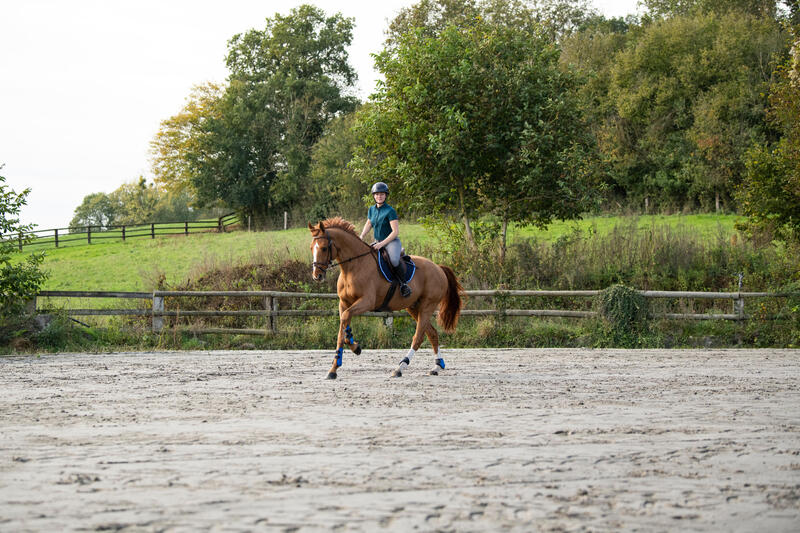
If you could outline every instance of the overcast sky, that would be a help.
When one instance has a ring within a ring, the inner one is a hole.
[[[85,196],[94,192],[110,192],[142,175],[151,180],[148,145],[163,121],[181,110],[192,86],[210,81],[224,81],[227,75],[224,63],[227,41],[235,34],[264,27],[264,19],[303,3],[313,3],[329,14],[340,12],[355,19],[354,39],[348,54],[359,76],[358,95],[365,100],[374,88],[376,76],[370,54],[381,51],[385,29],[401,8],[415,4],[415,0],[334,1],[330,0],[285,1],[261,0],[0,0],[0,164],[8,185],[18,192],[30,186],[32,190],[22,214],[23,223],[36,223],[39,229],[66,227]],[[636,12],[637,0],[594,0],[594,4],[605,16],[622,16]]]

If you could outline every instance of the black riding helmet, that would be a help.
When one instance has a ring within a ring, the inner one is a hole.
[[[371,190],[371,194],[380,193],[384,193],[389,194],[389,189],[387,184],[383,182],[378,182],[373,185]]]

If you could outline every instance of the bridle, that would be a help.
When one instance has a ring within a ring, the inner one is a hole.
[[[332,252],[333,242],[326,230],[322,236],[316,236],[311,240],[326,239],[327,241],[327,255],[328,253],[327,261],[323,262],[315,261],[317,260],[312,261],[312,268],[317,268],[324,274],[326,273],[327,269],[331,267],[333,262],[333,256]]]
[[[312,261],[312,268],[316,268],[320,270],[323,275],[327,272],[328,268],[338,267],[342,264],[349,262],[377,251],[370,246],[365,244],[370,249],[363,253],[335,263],[333,261],[333,254],[332,250],[334,243],[326,230],[323,235],[313,237],[311,240],[326,239],[327,243],[327,260],[324,262],[316,261]],[[373,254],[373,259],[377,262],[377,257]]]

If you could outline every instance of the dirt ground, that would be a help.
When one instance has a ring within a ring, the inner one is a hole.
[[[426,375],[433,363],[430,350],[421,350],[401,379],[388,376],[405,351],[347,353],[337,381],[324,380],[333,351],[79,354],[0,358],[0,531],[281,531],[310,530],[593,531],[800,531],[800,350],[502,350],[444,350],[447,368],[439,377]]]

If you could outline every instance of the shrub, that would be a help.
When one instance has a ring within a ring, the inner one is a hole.
[[[53,314],[51,319],[43,329],[36,336],[36,342],[37,348],[52,351],[61,351],[67,349],[72,346],[78,345],[83,338],[77,330],[74,323],[72,323],[65,313],[62,312]]]
[[[32,239],[23,233],[31,230],[33,226],[20,224],[19,215],[21,208],[25,205],[30,189],[26,189],[21,193],[17,193],[5,185],[5,177],[0,176],[0,235],[5,238],[0,239],[0,344],[6,344],[10,341],[27,335],[30,331],[31,327],[27,320],[28,304],[39,291],[46,278],[46,274],[39,269],[40,265],[43,260],[43,254],[31,254],[25,262],[13,264],[11,258],[18,253],[15,246],[20,242],[24,245]]]
[[[640,344],[638,335],[647,330],[647,324],[648,304],[647,299],[634,289],[618,283],[604,290],[597,299],[597,310],[604,321],[609,339],[613,344],[621,346],[635,346]]]

